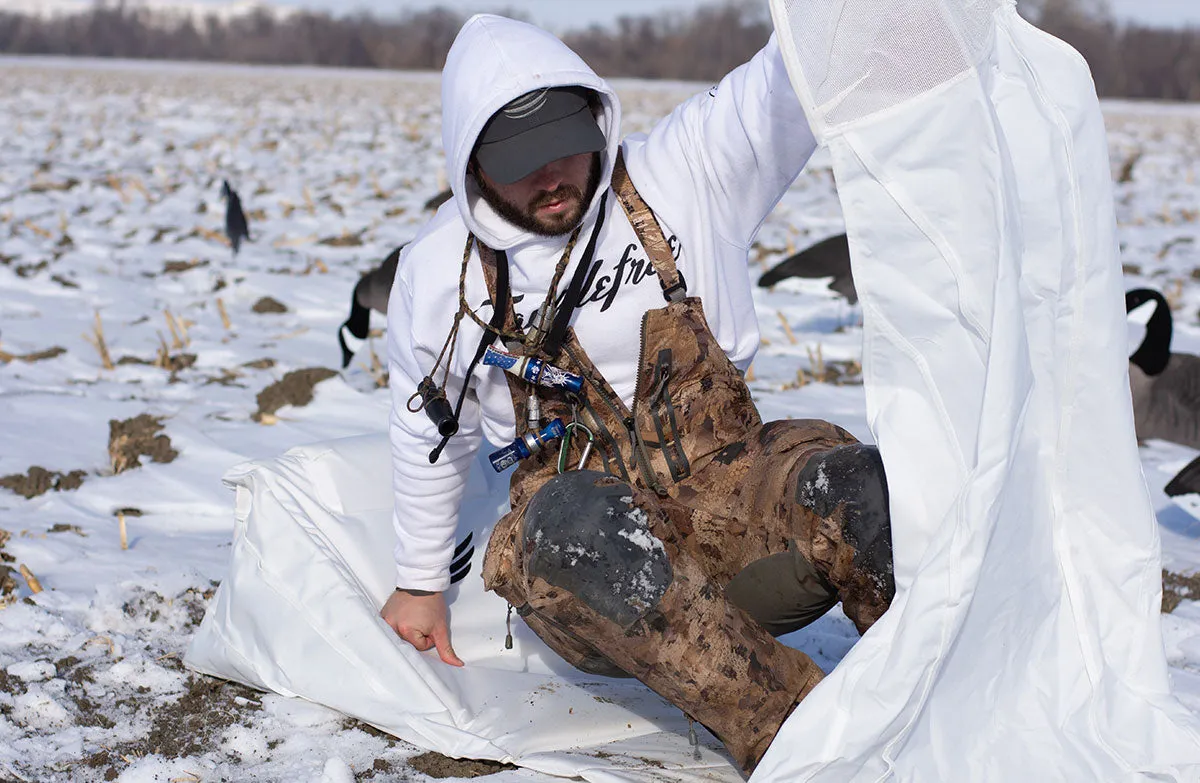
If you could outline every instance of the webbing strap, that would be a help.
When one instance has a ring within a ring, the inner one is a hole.
[[[499,295],[493,298],[493,313],[477,347],[476,352],[468,368],[463,385],[454,409],[454,419],[458,422],[468,390],[472,374],[488,348],[496,339],[504,325],[511,315],[508,305],[511,300],[508,260],[505,252],[492,253],[492,267]],[[429,456],[429,462],[434,464],[454,433],[443,437]],[[486,247],[481,243],[475,242],[482,257]],[[469,236],[468,243],[473,240]]]

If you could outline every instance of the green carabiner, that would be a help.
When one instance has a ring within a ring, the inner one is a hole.
[[[566,463],[574,428],[582,429],[587,435],[587,440],[579,463],[575,469],[582,469],[591,453],[594,441],[594,435],[588,427],[576,421],[566,424],[565,433],[561,440],[560,451],[558,461],[558,474],[566,471]]]

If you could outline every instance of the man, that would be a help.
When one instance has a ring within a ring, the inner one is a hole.
[[[469,20],[451,48],[443,75],[443,140],[454,197],[403,251],[388,311],[398,586],[380,614],[408,642],[456,666],[443,592],[448,587],[459,502],[480,441],[515,444],[494,461],[529,452],[512,479],[512,511],[495,525],[482,576],[558,654],[586,672],[635,676],[717,734],[743,769],[751,771],[784,720],[823,675],[809,658],[771,638],[803,626],[839,601],[862,632],[886,610],[893,588],[886,488],[878,453],[831,424],[815,421],[761,422],[741,375],[759,346],[746,254],[760,225],[816,147],[774,42],[712,89],[685,102],[646,135],[619,140],[620,107],[614,91],[556,38],[532,26],[491,15]],[[477,362],[482,349],[490,345],[536,360],[523,378]]]

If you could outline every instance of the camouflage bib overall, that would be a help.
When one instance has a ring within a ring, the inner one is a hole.
[[[498,521],[491,536],[482,572],[486,587],[504,597],[551,648],[578,668],[592,673],[634,676],[719,736],[743,770],[752,769],[795,704],[819,682],[823,673],[806,654],[781,644],[732,597],[731,581],[749,566],[804,557],[831,598],[821,612],[838,600],[862,632],[885,611],[891,598],[890,541],[856,541],[846,534],[843,516],[856,500],[811,491],[822,483],[809,458],[858,444],[847,431],[818,420],[761,421],[742,376],[710,333],[699,298],[687,296],[663,233],[618,160],[612,185],[654,266],[668,304],[644,314],[635,398],[629,410],[593,365],[571,329],[554,363],[585,378],[584,393],[576,397],[538,388],[544,417],[581,422],[596,435],[585,469],[560,473],[557,445],[520,462],[511,481],[511,511]],[[548,542],[541,528],[529,529],[538,507],[595,507],[597,491],[607,503],[576,544]],[[507,374],[518,422],[523,421],[530,385]],[[480,247],[492,301],[497,297],[495,254]],[[583,455],[583,437],[569,442],[565,463],[575,468]],[[611,547],[625,547],[620,558],[604,557]],[[887,565],[873,564],[885,544]],[[506,332],[516,330],[510,305]]]

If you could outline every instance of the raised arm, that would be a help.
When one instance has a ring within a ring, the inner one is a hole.
[[[648,202],[670,225],[680,225],[679,216],[689,210],[711,208],[716,230],[727,242],[748,247],[762,223],[813,154],[816,144],[804,113],[790,83],[775,37],[748,62],[729,73],[717,86],[686,101],[655,126],[645,140],[628,146],[630,174]],[[701,206],[689,199],[702,199],[708,203]]]

